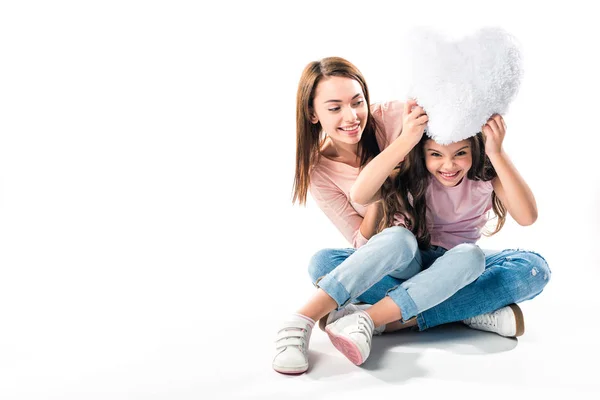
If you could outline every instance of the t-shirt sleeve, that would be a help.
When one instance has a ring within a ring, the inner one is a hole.
[[[309,189],[312,196],[318,206],[354,248],[358,248],[365,244],[368,240],[360,233],[360,228],[363,218],[354,208],[350,203],[345,193],[334,184],[330,179],[314,171],[311,177],[311,181]]]
[[[488,181],[477,181],[477,187],[482,196],[488,196],[488,202],[486,206],[486,212],[492,209],[493,205],[492,198],[492,194],[494,190],[492,182],[492,180]]]
[[[380,103],[376,103],[372,105],[372,114],[378,124],[379,129],[377,133],[377,140],[381,150],[385,149],[388,146],[401,134],[404,105],[405,104],[397,100]]]
[[[481,195],[487,195],[491,196],[492,193],[494,189],[493,186],[492,180],[488,180],[490,181],[473,181],[472,185],[475,186],[475,189],[478,190]]]

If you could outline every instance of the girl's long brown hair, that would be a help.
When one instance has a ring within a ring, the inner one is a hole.
[[[362,74],[355,66],[345,59],[338,57],[328,57],[308,64],[302,73],[298,87],[296,105],[296,134],[297,138],[295,175],[293,189],[293,204],[298,201],[301,205],[305,204],[310,183],[310,170],[318,161],[323,140],[321,123],[312,124],[311,117],[314,112],[314,100],[316,89],[321,80],[334,76],[345,77],[356,80],[361,86],[366,101],[368,112],[367,122],[361,137],[358,148],[360,159],[360,167],[364,166],[368,160],[380,153],[379,147],[376,138],[377,124],[371,113],[368,87]]]
[[[383,207],[383,217],[378,227],[378,232],[394,224],[394,216],[397,212],[404,217],[407,228],[412,231],[416,238],[420,248],[425,249],[430,246],[430,234],[427,227],[426,218],[427,209],[426,198],[426,190],[430,179],[435,179],[426,168],[425,161],[424,146],[429,137],[424,134],[419,144],[412,149],[403,162],[399,164],[382,186],[381,200]],[[465,178],[478,181],[490,181],[498,175],[485,152],[485,145],[483,136],[481,132],[469,139],[472,155],[472,165]],[[506,209],[496,194],[492,191],[492,203],[493,211],[498,220],[494,231],[485,234],[489,236],[496,234],[504,225],[506,218]]]

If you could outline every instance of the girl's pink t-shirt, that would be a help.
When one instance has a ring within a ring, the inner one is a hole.
[[[429,183],[426,194],[427,212],[427,223],[431,238],[431,244],[450,249],[461,243],[475,243],[481,236],[481,232],[488,220],[488,213],[492,208],[492,197],[493,187],[491,181],[484,182],[471,180],[464,177],[460,183],[453,187],[446,187],[432,176]]]

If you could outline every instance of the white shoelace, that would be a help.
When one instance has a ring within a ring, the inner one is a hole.
[[[358,329],[350,333],[358,333],[363,334],[366,338],[368,343],[370,343],[373,333],[372,326],[364,315],[358,315],[358,326],[357,324]]]
[[[473,324],[481,325],[485,325],[495,327],[497,326],[497,312],[492,312],[494,313],[488,313],[477,316],[472,318],[470,322]]]

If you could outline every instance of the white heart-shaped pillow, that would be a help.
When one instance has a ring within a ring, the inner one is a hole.
[[[441,145],[463,140],[480,132],[481,128],[494,113],[505,114],[509,105],[517,93],[522,79],[522,53],[516,39],[501,28],[484,28],[455,42],[428,28],[416,28],[408,36],[409,88],[408,97],[415,99],[420,106],[424,108],[429,118],[427,134]]]

